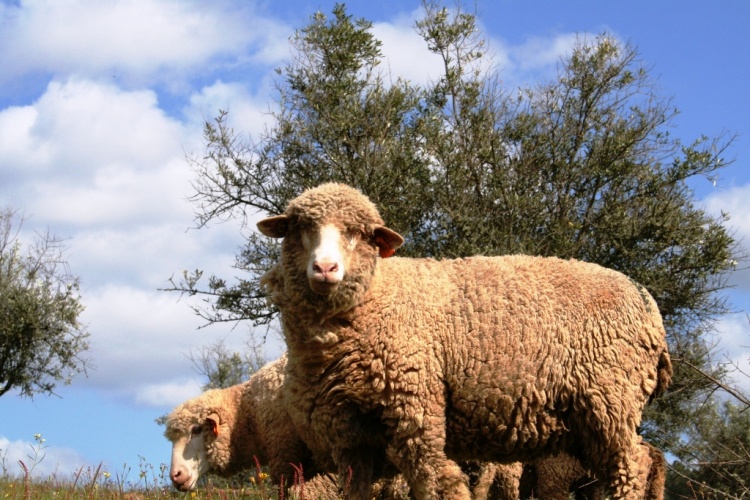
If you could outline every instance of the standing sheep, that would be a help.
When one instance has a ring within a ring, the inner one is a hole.
[[[167,417],[165,435],[173,444],[170,477],[175,488],[184,491],[195,489],[199,477],[210,471],[226,476],[255,466],[255,458],[262,464],[268,464],[272,483],[279,484],[282,474],[289,483],[294,477],[294,470],[290,464],[301,465],[308,480],[317,472],[310,461],[311,454],[294,430],[280,394],[286,362],[286,355],[256,371],[247,382],[223,389],[213,389],[176,407]],[[335,483],[330,481],[326,490],[326,481],[324,477],[313,482],[318,488],[329,493],[336,490]]]
[[[258,222],[262,234],[283,239],[280,260],[260,281],[271,302],[279,308],[289,357],[284,392],[299,433],[316,456],[332,456],[341,481],[352,468],[351,496],[365,499],[375,466],[384,457],[402,471],[417,498],[469,498],[468,483],[456,460],[520,461],[560,451],[571,452],[610,487],[614,498],[642,498],[645,486],[638,478],[638,458],[642,452],[636,431],[644,404],[668,385],[672,371],[659,310],[649,294],[622,274],[589,263],[525,256],[487,257],[447,260],[394,258],[385,260],[404,240],[384,225],[373,203],[355,189],[339,184],[327,184],[308,190],[289,203],[285,213]]]

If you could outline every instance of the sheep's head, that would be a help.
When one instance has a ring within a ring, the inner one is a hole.
[[[357,190],[343,184],[325,184],[306,191],[290,202],[284,214],[264,219],[258,223],[258,228],[264,235],[275,238],[284,238],[282,256],[295,272],[305,277],[310,289],[317,294],[324,296],[333,296],[344,282],[361,279],[358,273],[361,262],[368,262],[367,267],[371,269],[377,256],[389,257],[404,241],[400,235],[385,226],[374,204]]]
[[[226,409],[213,400],[220,396],[223,390],[213,390],[203,394],[178,406],[167,418],[164,436],[172,442],[172,461],[168,474],[173,486],[180,491],[194,490],[201,476],[210,471],[221,473],[226,469],[230,461],[229,441],[231,430]]]
[[[195,489],[199,478],[213,468],[208,455],[207,448],[210,442],[219,436],[221,421],[217,413],[212,413],[204,418],[197,415],[180,415],[175,411],[167,420],[167,428],[164,435],[172,442],[172,454],[170,470],[170,478],[174,487],[181,491],[187,491]]]

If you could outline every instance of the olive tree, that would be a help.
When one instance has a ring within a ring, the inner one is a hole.
[[[728,381],[713,357],[709,336],[715,321],[730,309],[723,291],[728,276],[745,256],[727,228],[727,216],[714,217],[699,207],[692,185],[713,180],[729,162],[725,157],[733,137],[682,139],[676,136],[678,113],[670,98],[663,97],[635,48],[605,33],[589,39],[580,37],[560,63],[555,78],[518,88],[505,88],[479,31],[474,14],[427,0],[416,28],[427,46],[443,63],[442,75],[421,87],[378,70],[383,55],[367,20],[353,20],[339,4],[330,19],[318,12],[293,38],[295,60],[278,71],[278,107],[271,112],[275,121],[261,137],[245,138],[230,127],[226,111],[205,126],[206,153],[189,159],[196,173],[195,198],[199,227],[216,218],[241,218],[245,224],[254,213],[277,214],[302,190],[325,181],[343,181],[360,189],[380,207],[386,223],[407,237],[401,255],[441,258],[520,253],[581,259],[621,271],[646,287],[659,303],[676,372],[670,391],[647,410],[642,433],[667,450],[679,449],[687,428],[706,411],[702,401]],[[276,315],[258,289],[258,278],[278,258],[278,244],[252,232],[237,257],[236,267],[245,273],[234,284],[212,275],[204,285],[199,271],[185,274],[171,289],[206,296],[208,307],[197,309],[208,321],[251,320],[254,325],[269,323]]]
[[[79,291],[79,280],[69,272],[61,240],[47,233],[36,235],[33,242],[25,248],[19,238],[22,220],[13,209],[4,209],[0,214],[0,396],[14,389],[24,396],[31,397],[37,393],[53,394],[58,383],[69,383],[74,375],[86,371],[89,362],[82,355],[88,348],[88,331],[78,320],[83,308]]]

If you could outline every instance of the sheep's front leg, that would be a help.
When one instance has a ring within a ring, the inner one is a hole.
[[[374,450],[366,446],[359,446],[361,447],[343,449],[336,452],[334,458],[339,470],[339,489],[346,499],[354,499],[369,500],[374,471]]]
[[[398,418],[398,423],[393,433],[393,438],[387,452],[389,460],[401,471],[408,482],[414,496],[418,499],[443,499],[462,500],[471,498],[467,478],[457,463],[449,459],[445,454],[446,430],[445,417],[444,413],[432,414],[423,407],[413,407]],[[405,416],[411,414],[411,419]]]

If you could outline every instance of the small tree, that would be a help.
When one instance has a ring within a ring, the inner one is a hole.
[[[261,347],[256,343],[252,335],[246,346],[246,353],[242,355],[227,348],[223,340],[219,340],[209,346],[201,347],[197,353],[191,351],[188,357],[197,373],[206,379],[206,383],[202,386],[203,390],[226,388],[246,381],[254,373],[264,365],[266,360]]]
[[[19,390],[21,395],[31,397],[38,393],[53,394],[58,382],[69,383],[74,375],[86,371],[88,362],[81,354],[88,349],[88,331],[78,320],[83,308],[80,299],[78,278],[70,274],[63,254],[64,250],[61,240],[48,234],[37,234],[33,243],[25,251],[17,235],[23,222],[14,210],[6,209],[0,212],[0,396],[13,389]]]

